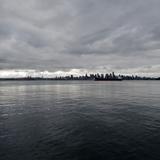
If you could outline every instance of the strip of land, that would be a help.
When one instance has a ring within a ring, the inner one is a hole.
[[[99,73],[95,74],[90,74],[75,76],[72,75],[68,76],[60,76],[49,78],[51,77],[30,77],[32,76],[24,77],[18,77],[14,78],[16,77],[5,78],[7,77],[3,78],[0,78],[0,81],[15,80],[28,80],[26,81],[35,80],[89,80],[106,81],[112,81],[119,80],[117,81],[126,80],[160,80],[160,77],[144,77],[143,75],[143,77],[135,75],[124,75],[118,74],[120,75],[115,75],[113,71],[112,73],[102,74]]]

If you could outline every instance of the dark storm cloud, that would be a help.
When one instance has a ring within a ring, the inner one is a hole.
[[[22,0],[0,0],[0,68],[5,69],[27,69],[48,70],[52,71],[69,69],[90,70],[94,71],[101,70],[121,70],[125,71],[137,69],[142,72],[143,71],[147,72],[148,66],[150,66],[154,72],[158,74],[159,72],[156,66],[159,65],[160,51],[160,0],[113,0],[72,0],[68,1],[64,0],[30,0],[26,1]]]

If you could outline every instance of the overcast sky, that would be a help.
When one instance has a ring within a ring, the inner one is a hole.
[[[104,72],[114,71],[117,73],[126,73],[140,74],[160,76],[160,0],[0,0],[0,72],[4,75],[16,73],[17,74],[23,74],[26,72],[45,71],[45,73],[55,72],[56,73],[67,73]]]

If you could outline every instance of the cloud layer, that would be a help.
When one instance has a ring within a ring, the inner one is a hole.
[[[4,71],[13,70],[34,70],[54,72],[60,71],[65,72],[75,71],[76,70],[80,72],[88,71],[95,72],[99,71],[104,72],[112,71],[128,73],[138,73],[160,75],[160,69],[159,65],[160,59],[160,1],[158,0],[104,0],[49,0],[0,0],[0,69]]]

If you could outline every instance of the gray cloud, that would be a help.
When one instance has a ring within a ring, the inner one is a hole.
[[[155,67],[159,65],[160,51],[160,0],[104,0],[72,0],[68,1],[64,0],[30,0],[26,1],[22,0],[0,0],[0,69],[6,70],[9,69],[30,69],[54,71],[68,71],[74,69],[89,71],[101,71],[114,70],[118,72],[134,72],[149,73],[152,71],[155,75],[160,75],[160,71]]]

